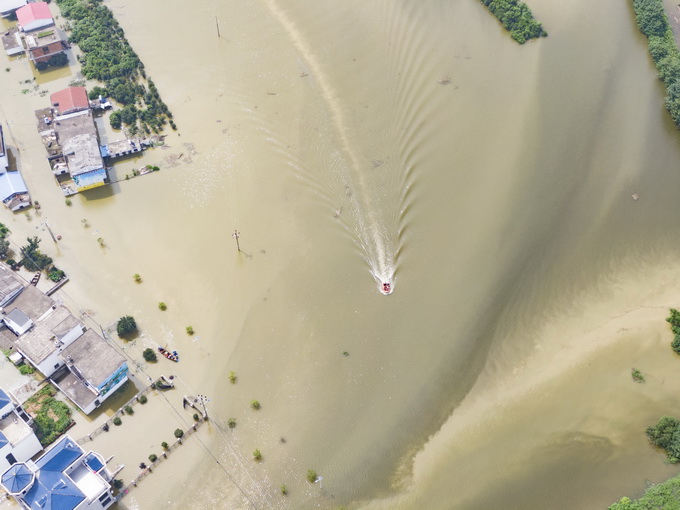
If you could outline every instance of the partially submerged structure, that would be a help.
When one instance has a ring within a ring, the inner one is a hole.
[[[0,482],[2,486],[22,508],[30,510],[103,510],[111,506],[115,501],[111,491],[112,474],[106,468],[107,462],[97,453],[83,450],[69,435],[63,437],[35,461],[18,462],[5,471],[0,477]]]
[[[63,393],[87,415],[100,406],[112,393],[128,380],[128,367],[124,357],[112,346],[93,330],[89,329],[64,306],[60,305],[35,287],[27,284],[5,267],[0,264],[0,319],[13,336],[13,347],[28,362],[37,368],[45,377],[50,378]]]
[[[0,0],[0,17],[6,18],[12,15],[20,8],[27,4],[27,0]]]
[[[11,211],[17,211],[29,207],[31,204],[30,196],[26,185],[18,171],[9,171],[9,160],[2,130],[2,126],[0,124],[0,199]]]

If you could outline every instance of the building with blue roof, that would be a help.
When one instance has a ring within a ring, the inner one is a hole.
[[[26,186],[19,172],[17,171],[9,171],[9,161],[1,125],[0,128],[0,199],[10,210],[15,211],[31,206],[30,197]]]
[[[70,436],[64,436],[35,462],[18,463],[5,470],[0,477],[0,484],[17,502],[23,508],[29,510],[104,510],[116,502],[111,492],[112,477],[106,467],[106,461],[97,453],[84,451]]]
[[[28,461],[41,451],[42,447],[32,427],[33,419],[29,416],[11,393],[0,389],[0,472],[6,470],[16,463]]]

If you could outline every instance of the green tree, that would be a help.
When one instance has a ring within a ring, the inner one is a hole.
[[[157,360],[157,356],[154,350],[150,348],[146,348],[143,352],[143,358],[148,362],[156,362]]]
[[[52,264],[52,258],[41,253],[39,249],[40,239],[36,236],[27,239],[28,244],[20,248],[20,252],[22,255],[21,264],[29,270],[32,271],[40,271],[45,269]]]
[[[125,316],[120,318],[117,324],[117,332],[119,336],[123,338],[127,338],[135,334],[138,330],[137,325],[135,319],[131,316]]]

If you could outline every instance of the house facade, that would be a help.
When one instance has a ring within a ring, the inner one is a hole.
[[[44,509],[63,510],[104,510],[110,507],[115,501],[111,491],[112,474],[106,469],[106,461],[97,453],[83,450],[69,435],[63,437],[33,463],[32,461],[16,463],[0,475],[0,484],[24,510]]]

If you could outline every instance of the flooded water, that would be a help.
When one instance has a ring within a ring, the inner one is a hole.
[[[374,509],[600,508],[677,473],[645,440],[644,429],[664,414],[679,414],[677,364],[664,318],[669,307],[680,305],[680,265],[677,260],[680,171],[680,136],[663,109],[663,93],[627,3],[534,0],[530,6],[550,37],[518,47],[479,2],[344,1],[208,1],[189,13],[181,2],[110,0],[109,5],[173,113],[180,132],[167,137],[167,146],[115,166],[118,179],[143,164],[156,164],[162,171],[78,196],[67,207],[44,159],[32,112],[76,76],[64,72],[40,80],[36,90],[25,59],[8,61],[0,75],[0,117],[30,190],[42,206],[41,215],[1,215],[18,246],[27,235],[41,235],[44,248],[71,277],[62,298],[106,327],[123,314],[134,314],[144,335],[122,348],[140,363],[142,348],[166,345],[181,352],[180,364],[139,365],[147,374],[175,373],[184,391],[208,395],[212,423],[122,501],[123,508],[351,508]],[[178,414],[166,408],[137,414],[127,432],[149,434],[149,447]],[[140,438],[125,443],[123,429],[102,448],[132,460]],[[133,459],[120,474],[127,482],[138,473]],[[377,289],[382,281],[392,282],[394,293],[386,298]],[[58,246],[49,239],[44,223],[63,236]],[[633,366],[647,376],[644,385],[631,381]],[[310,468],[324,478],[313,485],[305,479]],[[262,451],[263,462],[253,462],[253,449]],[[178,391],[166,405],[180,406]],[[239,232],[240,253],[231,234]]]

